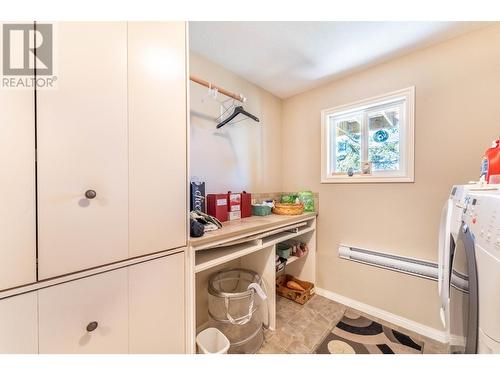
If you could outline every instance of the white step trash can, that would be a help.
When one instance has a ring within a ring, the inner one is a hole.
[[[227,354],[230,347],[230,343],[228,339],[221,331],[214,327],[210,327],[202,331],[197,335],[196,339],[196,343],[198,348],[198,352],[202,354]]]

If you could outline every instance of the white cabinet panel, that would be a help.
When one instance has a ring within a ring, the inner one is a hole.
[[[57,89],[51,90],[38,90],[37,97],[38,174],[39,264],[39,280],[128,258],[128,174],[127,95],[127,23],[109,22],[65,22],[55,24],[54,43]],[[94,199],[87,199],[84,193],[93,189],[97,194]]]
[[[35,202],[35,132],[34,109],[34,91],[29,89],[1,89],[0,95],[0,195],[3,199],[0,211],[0,290],[34,282],[36,277]]]
[[[37,299],[37,292],[32,292],[0,300],[0,354],[35,354],[38,352]]]
[[[128,69],[129,159],[129,184],[130,256],[132,257],[168,249],[186,246],[187,237],[186,178],[186,71],[185,22],[133,22],[128,24]]]
[[[71,353],[75,354],[102,353],[128,353],[128,347],[128,272],[125,268],[39,290],[39,347],[40,353]],[[88,333],[89,326],[93,322],[97,323],[96,329]]]
[[[130,353],[185,353],[185,303],[184,252],[129,267],[129,313],[130,335]]]

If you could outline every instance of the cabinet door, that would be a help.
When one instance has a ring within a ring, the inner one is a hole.
[[[0,300],[0,354],[35,354],[38,352],[37,299],[37,291],[28,293]]]
[[[186,110],[186,39],[184,22],[133,22],[128,24],[128,67],[129,159],[129,182],[130,256],[132,257],[163,250],[186,246],[187,237],[186,156],[186,133],[187,129]]]
[[[128,353],[128,323],[127,268],[113,271],[39,290],[39,347],[40,353],[102,354],[113,353]]]
[[[0,89],[0,195],[2,199],[0,214],[0,290],[6,289],[36,281],[35,212],[35,131],[34,108],[34,91],[29,89]]]
[[[129,299],[130,353],[167,353],[171,354],[178,353],[185,353],[185,303],[184,252],[129,267]]]
[[[127,110],[127,23],[99,22],[65,22],[54,24],[54,43],[57,89],[37,91],[38,180],[39,278],[44,279],[128,258],[128,163]],[[89,200],[84,193],[91,190],[96,192],[95,198]]]

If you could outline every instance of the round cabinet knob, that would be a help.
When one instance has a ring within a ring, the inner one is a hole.
[[[87,190],[85,193],[85,197],[88,199],[93,199],[95,198],[97,194],[95,190]]]
[[[94,321],[88,324],[86,328],[87,332],[91,332],[95,330],[98,326],[98,322]]]

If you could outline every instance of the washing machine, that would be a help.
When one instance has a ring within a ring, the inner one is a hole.
[[[462,216],[465,206],[465,200],[468,193],[474,191],[479,192],[500,191],[500,185],[487,185],[476,183],[472,183],[465,185],[456,185],[452,187],[450,194],[443,207],[441,218],[439,234],[438,259],[438,291],[441,303],[440,310],[440,317],[445,331],[449,337],[450,333],[449,302],[450,278],[451,256],[454,250],[462,223]]]
[[[500,200],[500,191],[469,191],[466,195],[464,200],[465,206],[463,211],[462,220],[457,239],[451,258],[450,285],[449,293],[450,341],[450,352],[455,353],[500,353]]]

